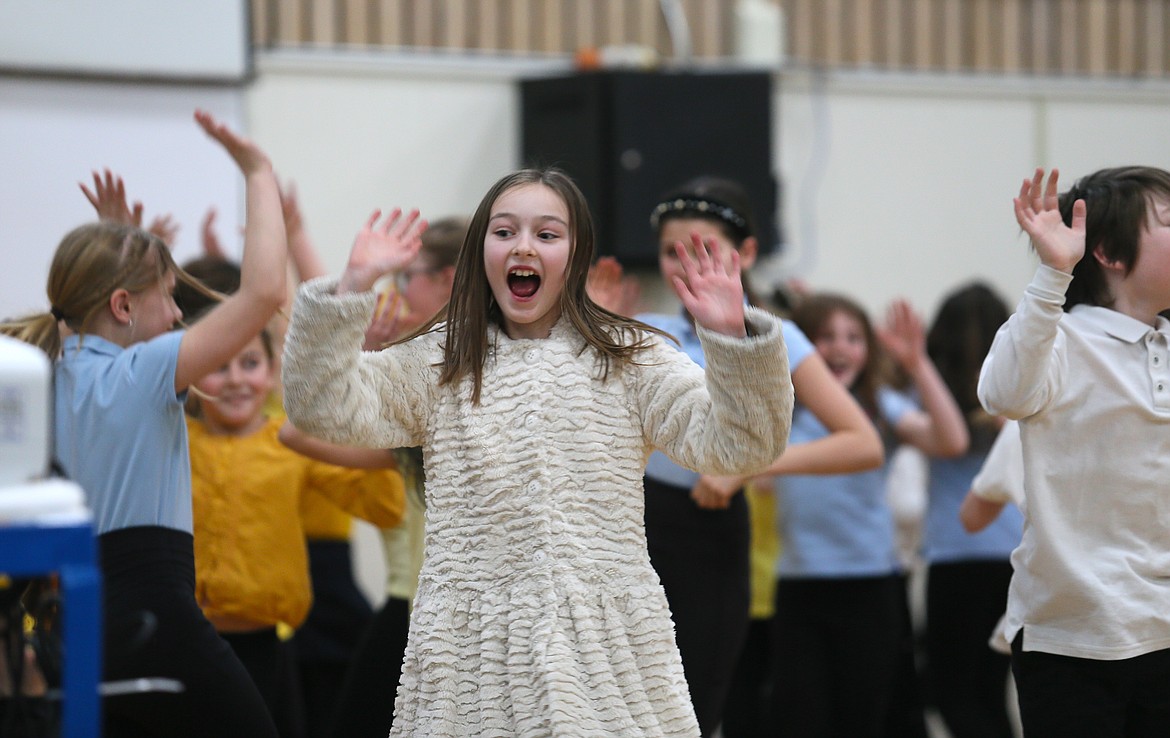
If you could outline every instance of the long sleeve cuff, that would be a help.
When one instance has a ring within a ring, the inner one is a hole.
[[[1031,281],[1027,286],[1025,291],[1043,302],[1055,305],[1058,307],[1063,306],[1067,290],[1073,278],[1071,274],[1040,264]]]

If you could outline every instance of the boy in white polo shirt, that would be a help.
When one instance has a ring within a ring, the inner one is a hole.
[[[1046,180],[1042,168],[1023,184],[1014,202],[1017,221],[1030,236],[1041,263],[1015,314],[999,332],[982,370],[978,394],[987,411],[1019,420],[1025,467],[1026,519],[1022,543],[1012,555],[1014,574],[1009,594],[1007,629],[1026,737],[1170,736],[1170,322],[1157,314],[1170,307],[1170,172],[1144,167],[1124,167],[1091,173],[1058,198],[1056,169]]]

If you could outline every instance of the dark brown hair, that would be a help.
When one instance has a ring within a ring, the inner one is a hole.
[[[998,330],[1009,317],[1008,305],[988,286],[980,282],[974,282],[954,290],[945,298],[927,334],[927,352],[966,420],[971,439],[971,451],[987,451],[998,432],[999,426],[983,408],[977,396],[978,377],[983,363]]]
[[[1067,291],[1064,307],[1066,311],[1078,304],[1110,307],[1115,299],[1108,288],[1103,267],[1094,256],[1095,249],[1100,248],[1105,259],[1123,264],[1127,277],[1137,263],[1140,239],[1147,226],[1152,197],[1159,196],[1170,199],[1170,172],[1150,167],[1129,166],[1099,170],[1082,178],[1059,197],[1060,212],[1066,224],[1071,225],[1073,203],[1082,198],[1086,205],[1086,233],[1085,254],[1073,269],[1073,279]]]

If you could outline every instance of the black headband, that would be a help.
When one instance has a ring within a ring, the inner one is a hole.
[[[744,233],[748,233],[748,224],[746,219],[731,207],[710,199],[686,197],[681,197],[662,201],[652,211],[650,217],[650,225],[657,230],[661,219],[665,215],[675,213],[691,213],[703,216],[711,216],[723,221],[737,228]]]

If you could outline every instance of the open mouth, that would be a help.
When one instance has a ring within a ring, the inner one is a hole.
[[[529,299],[538,291],[541,281],[539,275],[533,270],[519,267],[510,269],[507,276],[507,282],[509,289],[513,296],[522,299]]]
[[[828,367],[833,374],[839,378],[849,373],[851,367],[847,364],[843,362],[825,361]]]

